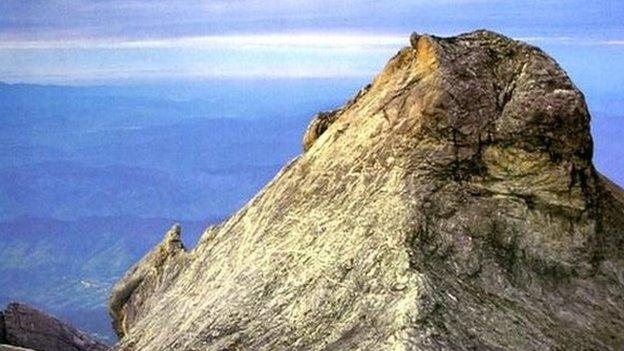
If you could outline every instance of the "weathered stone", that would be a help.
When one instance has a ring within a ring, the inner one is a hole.
[[[100,351],[107,350],[108,346],[94,340],[86,334],[60,321],[55,318],[26,305],[18,303],[11,303],[4,312],[6,329],[6,342],[11,346],[22,347],[39,351]]]
[[[419,39],[421,38],[421,35],[416,32],[413,32],[410,36],[410,44],[413,49],[417,49]]]
[[[304,152],[311,148],[314,143],[329,127],[337,118],[340,110],[331,110],[333,111],[320,112],[316,115],[314,117],[312,121],[307,128],[304,134],[303,141],[303,146]]]
[[[129,327],[145,312],[149,309],[143,303],[149,296],[165,290],[169,281],[173,280],[185,258],[185,249],[181,239],[181,229],[179,224],[175,224],[165,235],[162,242],[127,273],[121,281],[116,284],[111,293],[109,300],[109,313],[113,321],[113,327],[120,337],[126,334]]]
[[[322,129],[315,117],[307,151],[284,168],[253,200],[226,222],[207,230],[194,250],[166,251],[167,239],[135,266],[113,292],[113,315],[122,339],[114,350],[413,350],[606,350],[623,348],[624,316],[624,192],[596,172],[592,164],[592,144],[587,107],[582,94],[553,59],[534,47],[485,30],[448,38],[421,35],[392,59],[371,85],[338,111]]]

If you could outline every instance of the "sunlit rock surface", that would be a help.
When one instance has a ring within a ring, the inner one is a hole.
[[[206,230],[197,247],[187,252],[181,244],[177,227],[113,289],[110,312],[121,340],[114,350],[604,350],[622,348],[624,324],[624,197],[621,189],[598,174],[591,163],[592,147],[587,107],[582,94],[554,60],[537,48],[485,30],[448,38],[412,34],[410,46],[399,51],[372,83],[343,107],[322,118],[315,118],[304,139],[305,152],[286,166],[257,196],[226,222]]]

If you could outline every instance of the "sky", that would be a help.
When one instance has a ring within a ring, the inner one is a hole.
[[[155,0],[2,0],[0,4],[0,81],[15,83],[94,84],[155,81],[177,79],[191,80],[227,77],[231,78],[372,77],[398,48],[406,45],[409,34],[414,31],[444,36],[486,27],[543,47],[591,88],[611,89],[619,86],[624,77],[624,1],[478,0],[407,1],[361,0],[306,1],[302,0],[218,0],[208,1],[186,0],[171,1]]]

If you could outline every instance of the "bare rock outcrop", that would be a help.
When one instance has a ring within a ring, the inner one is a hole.
[[[133,268],[113,291],[111,309],[121,340],[114,350],[608,350],[621,349],[624,344],[624,192],[597,172],[592,165],[592,142],[589,126],[590,118],[584,97],[557,63],[538,48],[483,30],[448,38],[412,35],[411,45],[399,51],[372,83],[333,115],[314,118],[304,142],[305,153],[291,162],[239,212],[222,224],[207,229],[196,248],[188,252],[178,248],[169,254],[167,239]]]
[[[4,326],[5,340],[2,342],[9,345],[0,345],[6,350],[22,350],[22,348],[31,349],[35,351],[103,351],[108,349],[108,346],[92,338],[88,335],[64,323],[53,317],[27,305],[19,303],[10,303],[3,313],[4,317]]]
[[[314,143],[327,129],[337,118],[339,114],[340,110],[331,110],[333,111],[320,112],[316,115],[314,117],[311,122],[308,126],[304,134],[303,141],[303,148],[306,152]]]
[[[147,297],[153,297],[161,291],[165,291],[169,284],[176,276],[184,260],[185,249],[181,237],[181,229],[179,224],[175,224],[165,235],[161,243],[149,253],[124,276],[122,280],[114,286],[109,299],[109,313],[113,321],[113,327],[119,336],[123,337],[136,320],[140,318],[142,313],[149,310],[149,306],[143,304],[149,302]]]

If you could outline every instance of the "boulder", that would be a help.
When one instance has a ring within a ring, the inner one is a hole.
[[[36,351],[103,351],[108,349],[108,346],[95,340],[86,334],[51,316],[27,305],[19,303],[10,303],[4,312],[6,336],[6,343],[14,347],[21,347],[35,350]]]

